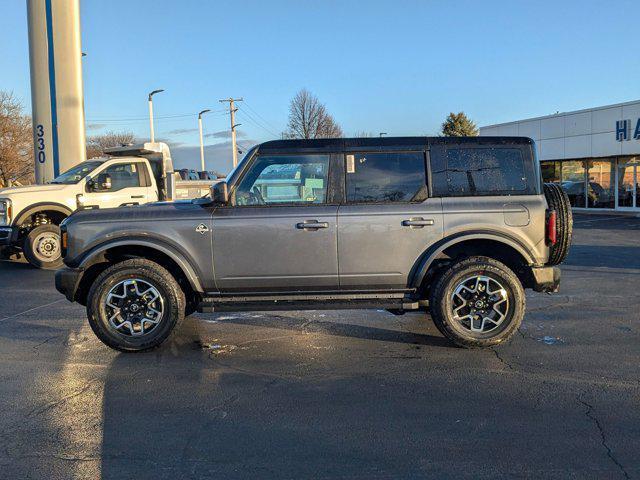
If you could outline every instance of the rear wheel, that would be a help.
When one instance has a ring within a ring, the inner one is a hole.
[[[88,293],[87,312],[90,326],[101,341],[113,349],[130,352],[148,350],[158,347],[170,337],[184,317],[185,311],[185,296],[174,277],[165,269],[154,262],[144,259],[131,259],[116,264],[102,272],[95,280]]]
[[[556,210],[556,243],[550,246],[548,265],[559,265],[566,259],[571,245],[573,221],[571,206],[569,199],[565,191],[558,184],[550,183],[544,183],[544,193],[550,210]]]
[[[440,274],[431,291],[430,310],[433,321],[441,333],[458,346],[469,348],[488,347],[499,344],[509,339],[521,324],[525,309],[525,297],[522,285],[516,275],[505,265],[498,261],[488,257],[470,257],[454,263]]]
[[[32,266],[43,269],[56,269],[62,266],[61,245],[61,234],[60,229],[57,225],[49,224],[45,224],[37,227],[30,231],[24,240],[23,249],[25,257]]]

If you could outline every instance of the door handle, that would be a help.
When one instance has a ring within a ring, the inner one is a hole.
[[[144,198],[144,195],[132,195],[131,198],[133,199]]]
[[[402,221],[402,226],[413,228],[422,228],[426,226],[430,226],[434,225],[434,219],[424,219],[421,217],[415,217],[417,218],[412,218]]]
[[[316,220],[309,220],[295,224],[297,229],[311,230],[324,229],[329,227],[329,223],[327,222],[319,222]]]

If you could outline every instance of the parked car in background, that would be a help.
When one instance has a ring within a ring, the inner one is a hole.
[[[161,143],[147,143],[140,145],[133,145],[108,149],[105,157],[92,159],[81,163],[60,175],[48,184],[15,187],[0,189],[0,250],[4,257],[22,252],[31,265],[40,268],[57,268],[62,265],[60,227],[61,222],[76,210],[88,209],[92,210],[136,205],[176,198],[195,198],[208,191],[209,184],[176,183],[173,178],[173,165],[168,145]]]

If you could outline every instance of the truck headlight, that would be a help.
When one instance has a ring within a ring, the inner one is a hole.
[[[2,199],[0,202],[0,225],[10,225],[11,223],[12,209],[12,205],[11,200],[7,199]]]

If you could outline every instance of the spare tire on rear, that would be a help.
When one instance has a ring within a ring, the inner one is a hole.
[[[560,265],[566,258],[570,248],[572,236],[573,220],[571,206],[569,199],[566,193],[560,185],[552,183],[544,183],[544,192],[548,205],[548,209],[556,212],[556,243],[550,246],[550,251],[548,265]]]

